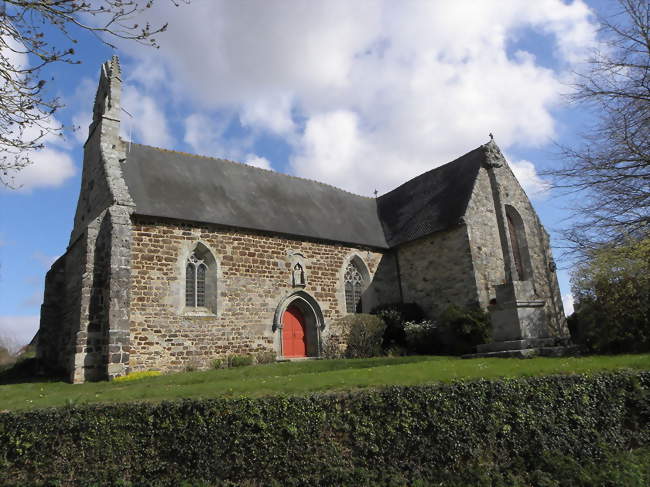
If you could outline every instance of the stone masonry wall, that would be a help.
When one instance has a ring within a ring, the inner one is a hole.
[[[121,87],[119,61],[115,58],[102,65],[89,136],[84,148],[83,171],[79,198],[68,248],[62,259],[64,266],[54,267],[46,280],[46,294],[41,316],[41,328],[44,336],[51,336],[50,329],[57,328],[58,337],[53,341],[39,340],[39,352],[53,367],[63,366],[72,382],[103,379],[121,375],[127,371],[129,339],[130,242],[131,228],[130,214],[134,206],[122,176],[121,163],[125,158],[125,143],[119,138],[120,124],[120,97]]]
[[[182,369],[188,366],[207,367],[212,359],[229,355],[280,350],[280,331],[273,329],[274,316],[279,306],[292,292],[301,291],[311,295],[321,308],[325,324],[322,336],[325,340],[332,332],[333,322],[346,313],[343,285],[343,271],[348,261],[354,256],[361,258],[375,281],[363,295],[364,311],[369,311],[374,303],[398,301],[399,295],[390,266],[390,256],[384,257],[382,252],[336,244],[301,240],[204,224],[191,224],[134,216],[132,247],[132,279],[130,317],[131,323],[130,367],[132,371],[155,369],[164,371]],[[217,290],[216,309],[185,308],[184,280],[186,260],[198,242],[206,246],[216,259],[216,268],[208,271],[217,273]],[[291,264],[297,255],[302,260],[307,284],[303,288],[293,288]]]
[[[532,267],[532,279],[536,298],[546,300],[545,311],[548,318],[551,334],[555,336],[567,336],[568,334],[548,236],[527,196],[497,148],[490,157],[501,166],[492,168],[500,188],[501,204],[511,206],[517,210],[523,220],[528,253]],[[489,305],[490,300],[495,298],[494,286],[507,282],[503,253],[491,185],[487,167],[482,167],[479,172],[473,193],[465,215],[473,260],[480,304],[485,308]]]
[[[82,279],[86,260],[84,251],[85,243],[84,234],[71,244],[65,254],[56,261],[46,275],[44,297],[43,303],[41,307],[39,336],[37,346],[37,355],[49,369],[64,371],[69,375],[73,365],[76,348],[76,335],[79,327]]]
[[[400,246],[398,252],[402,291],[404,302],[414,302],[420,305],[428,318],[435,318],[452,303],[461,307],[478,305],[478,297],[473,272],[467,229],[465,225],[460,225],[452,229],[434,234]]]
[[[39,359],[56,369],[65,369],[67,357],[62,353],[70,339],[70,330],[63,327],[63,315],[66,309],[65,296],[66,276],[65,272],[66,262],[66,256],[61,256],[55,261],[46,275],[43,303],[41,307],[40,325],[38,339],[37,353]]]

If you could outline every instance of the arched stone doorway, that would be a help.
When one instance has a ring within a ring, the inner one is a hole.
[[[320,357],[321,343],[321,332],[324,326],[323,316],[320,307],[314,298],[305,291],[297,291],[289,294],[282,299],[275,312],[273,328],[276,334],[276,349],[280,357],[288,358],[309,357]]]

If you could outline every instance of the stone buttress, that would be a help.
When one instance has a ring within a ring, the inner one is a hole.
[[[564,314],[552,255],[550,251],[549,238],[528,198],[519,184],[496,144],[491,142],[485,145],[485,160],[476,183],[475,192],[466,218],[470,223],[470,237],[472,241],[473,259],[478,289],[483,291],[480,301],[489,310],[492,326],[492,343],[477,346],[477,353],[487,355],[501,354],[521,356],[532,355],[540,353],[559,354],[567,351],[556,345],[566,345],[569,341],[569,335]]]
[[[88,138],[84,146],[84,158],[80,193],[70,240],[66,253],[57,261],[46,277],[45,298],[41,313],[41,329],[38,342],[38,356],[52,366],[64,370],[69,380],[75,383],[116,377],[128,373],[129,353],[129,304],[132,225],[130,217],[134,207],[122,174],[121,162],[126,158],[126,143],[119,138],[121,108],[120,103],[121,88],[120,67],[117,56],[102,65]]]

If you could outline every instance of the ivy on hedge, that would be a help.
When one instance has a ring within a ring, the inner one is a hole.
[[[131,403],[101,406],[84,406],[0,414],[0,485],[242,485],[398,485],[483,474],[489,469],[503,471],[512,468],[533,473],[549,456],[570,456],[577,460],[602,458],[610,452],[650,445],[650,372],[561,376],[493,381],[485,380],[413,387],[397,387],[352,393],[292,397],[192,400],[155,404]]]

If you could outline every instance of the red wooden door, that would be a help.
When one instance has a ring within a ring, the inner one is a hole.
[[[283,355],[286,357],[306,357],[306,345],[305,322],[302,312],[296,306],[290,306],[285,310],[283,317],[283,328],[282,332],[283,340]]]

